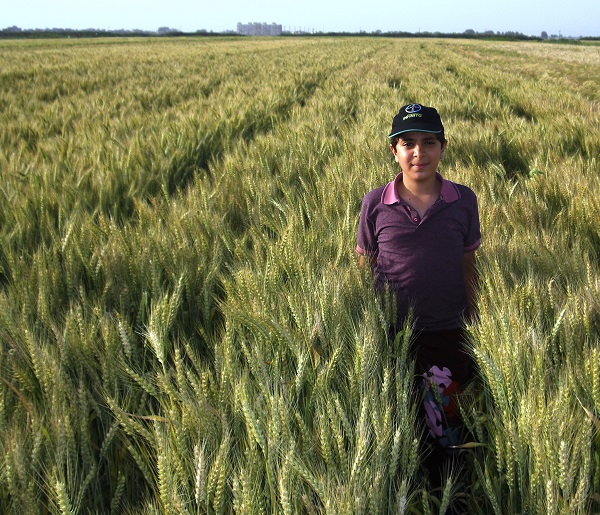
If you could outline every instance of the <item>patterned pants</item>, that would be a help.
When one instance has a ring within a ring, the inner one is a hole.
[[[457,395],[462,387],[469,379],[471,375],[471,360],[464,348],[465,332],[461,329],[447,331],[425,332],[418,333],[415,337],[412,346],[416,359],[416,368],[418,385],[422,397],[422,413],[430,438],[451,455],[454,451],[452,447],[462,443],[462,423],[459,416],[457,402]]]
[[[422,374],[422,381],[420,386],[422,395],[422,405],[426,424],[430,437],[449,453],[453,451],[452,447],[461,444],[461,424],[458,414],[458,410],[456,402],[456,395],[459,390],[460,384],[452,379],[451,371],[445,366],[441,371],[437,366],[433,366],[426,372]]]

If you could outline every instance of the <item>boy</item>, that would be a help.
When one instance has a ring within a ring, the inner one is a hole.
[[[447,146],[443,125],[436,109],[417,104],[403,106],[394,118],[389,136],[391,150],[401,170],[393,181],[368,193],[363,199],[357,238],[357,249],[362,267],[367,261],[373,271],[376,290],[382,291],[387,285],[395,293],[397,306],[396,328],[401,329],[406,324],[408,313],[412,312],[415,334],[412,348],[415,354],[417,372],[422,378],[423,412],[430,435],[443,450],[460,443],[460,433],[454,397],[460,386],[470,378],[472,361],[464,348],[466,319],[475,315],[476,280],[475,251],[480,245],[480,228],[476,195],[468,187],[445,180],[436,170]],[[433,452],[440,459],[445,453]]]

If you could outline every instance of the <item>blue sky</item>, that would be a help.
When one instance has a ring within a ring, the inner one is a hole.
[[[188,32],[204,29],[216,31],[235,30],[238,22],[276,22],[291,30],[299,29],[321,31],[398,31],[462,32],[466,29],[521,32],[530,35],[540,35],[541,31],[566,36],[600,36],[600,8],[597,0],[501,0],[488,3],[481,0],[430,0],[423,2],[394,2],[379,0],[362,1],[354,0],[298,0],[290,2],[273,1],[253,2],[238,0],[218,1],[196,0],[10,0],[0,11],[0,28],[15,26],[22,28],[68,28],[133,29],[156,30],[162,25]]]

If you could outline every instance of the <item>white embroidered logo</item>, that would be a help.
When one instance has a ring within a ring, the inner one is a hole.
[[[416,113],[420,111],[422,107],[420,104],[410,104],[406,106],[405,111],[405,112],[410,113]]]

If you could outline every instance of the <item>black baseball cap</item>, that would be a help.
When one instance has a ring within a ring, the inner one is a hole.
[[[390,138],[397,136],[403,133],[412,131],[434,133],[443,135],[444,129],[440,116],[435,108],[414,103],[403,106],[393,120],[391,133],[387,136]]]

